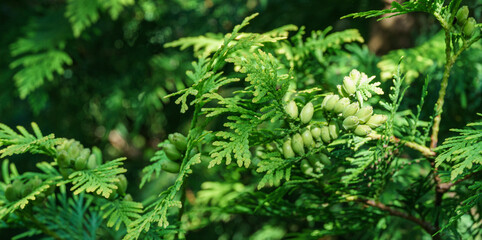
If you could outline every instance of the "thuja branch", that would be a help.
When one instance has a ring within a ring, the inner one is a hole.
[[[405,141],[397,138],[393,136],[392,135],[389,139],[390,142],[395,143],[399,143],[404,145],[408,147],[418,151],[427,157],[433,157],[437,154],[434,151],[427,147],[416,143],[415,142]],[[370,137],[372,139],[376,140],[384,138],[386,136],[379,135],[381,134],[372,133],[367,136]]]
[[[417,224],[423,228],[426,232],[432,235],[433,235],[437,232],[437,228],[428,222],[421,219],[417,218],[412,215],[399,211],[384,204],[373,200],[358,199],[357,201],[362,203],[366,205],[374,207],[386,212],[391,215],[393,216],[397,216],[408,220]],[[436,235],[432,237],[436,240],[438,235]]]
[[[445,40],[446,50],[445,48],[446,61],[444,69],[443,79],[442,80],[438,98],[435,107],[435,114],[436,114],[432,128],[431,142],[430,146],[433,150],[437,146],[439,129],[441,120],[441,116],[443,111],[444,100],[446,93],[450,72],[456,60],[464,50],[465,50],[480,39],[482,35],[479,35],[471,40],[467,41],[464,41],[463,45],[452,57],[452,50],[451,46],[452,38],[449,26],[444,21],[437,18],[441,23],[444,29],[445,33]]]

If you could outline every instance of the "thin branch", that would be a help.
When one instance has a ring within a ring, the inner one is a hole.
[[[432,157],[436,156],[436,153],[434,151],[427,147],[416,143],[399,139],[393,136],[391,136],[389,140],[390,142],[395,143],[399,143],[404,145],[408,147],[418,151],[427,157]],[[377,140],[383,138],[384,136],[375,133],[371,133],[368,137],[370,137],[372,139]]]
[[[437,191],[444,193],[450,190],[450,188],[454,186],[455,185],[459,184],[459,183],[471,178],[472,177],[482,172],[480,171],[476,171],[478,172],[473,172],[454,182],[444,183],[440,183],[438,186]]]
[[[370,206],[375,207],[383,211],[387,212],[391,215],[393,216],[397,216],[408,220],[417,224],[423,228],[426,232],[432,235],[433,235],[437,232],[437,228],[428,222],[421,219],[417,218],[412,215],[399,211],[388,206],[382,203],[371,200],[358,199],[357,201]],[[437,235],[432,238],[437,238]]]

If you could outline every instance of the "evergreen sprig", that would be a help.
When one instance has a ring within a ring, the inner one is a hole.
[[[451,179],[452,181],[464,176],[470,170],[474,167],[482,164],[482,121],[467,124],[466,129],[452,129],[452,131],[460,134],[446,139],[441,146],[437,147],[436,151],[440,152],[435,161],[437,167],[445,163],[453,164],[451,168]],[[482,114],[478,115],[482,117]]]
[[[126,158],[119,158],[114,160],[107,162],[101,165],[96,168],[86,170],[76,171],[69,175],[69,179],[65,181],[73,184],[70,190],[76,195],[85,192],[95,192],[96,194],[104,196],[105,198],[109,198],[112,193],[118,188],[115,184],[119,181],[117,175],[124,173],[127,171],[126,169],[121,167],[122,163]]]
[[[17,154],[22,154],[26,152],[37,154],[45,154],[51,156],[55,156],[56,153],[55,146],[60,143],[61,139],[56,139],[53,133],[47,136],[44,136],[36,123],[32,122],[31,124],[34,134],[29,133],[25,128],[21,126],[17,126],[18,133],[9,127],[5,125],[0,123],[0,147],[4,147],[0,151],[0,158],[5,158],[5,157]]]

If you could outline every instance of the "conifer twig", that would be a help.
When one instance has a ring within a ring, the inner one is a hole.
[[[384,204],[373,200],[360,199],[356,201],[358,201],[366,205],[374,207],[386,212],[393,216],[397,216],[408,220],[417,224],[423,228],[426,232],[432,235],[434,240],[435,239],[439,239],[438,235],[433,236],[437,231],[437,228],[428,222],[418,218],[412,215],[399,211]]]
[[[399,143],[403,144],[408,147],[418,151],[427,157],[433,157],[437,154],[434,151],[427,147],[416,143],[399,139],[393,136],[391,136],[389,140],[390,142],[395,143]],[[371,138],[372,139],[381,139],[383,136],[379,134],[373,133],[372,133],[367,136]]]

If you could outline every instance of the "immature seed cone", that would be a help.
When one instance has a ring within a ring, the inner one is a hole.
[[[335,105],[333,111],[336,113],[342,113],[345,108],[350,104],[350,100],[347,98],[343,98],[339,100]]]
[[[387,119],[386,115],[376,114],[371,117],[370,118],[366,123],[366,125],[367,125],[373,129],[378,127],[382,125]]]
[[[308,157],[308,160],[310,164],[313,168],[318,170],[318,172],[324,168],[324,164],[321,161],[321,154],[315,154]]]
[[[321,129],[321,137],[324,143],[325,142],[327,144],[331,142],[331,137],[329,131],[329,127],[327,126],[323,126]]]
[[[310,122],[312,118],[314,111],[313,103],[309,102],[303,108],[300,114],[300,118],[301,122],[305,124]]]
[[[127,180],[124,174],[121,174],[117,176],[118,182],[116,182],[117,189],[117,193],[120,195],[125,195],[127,188]]]
[[[313,126],[309,129],[311,129],[311,133],[314,138],[318,140],[320,139],[321,135],[321,128],[317,126]]]
[[[175,145],[175,146],[178,150],[183,152],[186,151],[187,147],[187,138],[183,135],[180,133],[172,133],[174,134],[169,134],[168,138],[171,143]]]
[[[174,145],[175,144],[169,143],[163,145],[163,149],[167,157],[171,160],[176,161],[180,159],[181,158],[181,154]]]
[[[468,17],[469,11],[468,7],[466,6],[462,6],[458,11],[456,14],[456,18],[457,22],[456,22],[459,26],[463,26],[466,22]]]
[[[355,128],[359,123],[359,119],[355,116],[351,116],[347,118],[343,121],[343,126],[346,130],[350,130]]]
[[[300,168],[303,173],[307,175],[309,175],[313,173],[313,168],[306,159],[303,159],[300,164]]]
[[[367,106],[363,107],[354,115],[359,119],[360,123],[365,123],[369,120],[373,113],[373,108],[370,106]]]
[[[87,169],[91,170],[97,168],[98,164],[98,162],[95,154],[91,154],[89,157],[88,161],[87,162]]]
[[[161,161],[161,169],[164,171],[171,173],[178,173],[180,169],[180,164],[176,162],[172,161],[168,159],[164,159],[162,160]]]
[[[349,73],[349,77],[356,83],[358,82],[360,77],[361,77],[361,74],[358,70],[354,69]]]
[[[295,101],[291,100],[285,107],[285,110],[286,112],[291,118],[296,119],[298,116],[298,108],[295,102]]]
[[[17,192],[13,186],[13,185],[10,184],[6,187],[5,192],[5,196],[8,201],[11,202],[18,200],[17,196]]]
[[[304,146],[306,146],[308,148],[312,147],[314,144],[314,142],[311,131],[309,129],[305,129],[307,130],[303,131],[302,136]]]
[[[329,132],[331,139],[337,139],[338,137],[339,129],[338,125],[335,120],[332,119],[329,124],[328,126]]]
[[[305,151],[304,152],[304,147],[303,140],[300,134],[298,133],[297,133],[293,135],[292,140],[292,148],[295,153],[299,155],[304,155]]]
[[[321,107],[327,111],[332,111],[334,109],[335,105],[338,101],[339,100],[339,96],[337,95],[330,95],[326,97],[325,98],[326,102],[325,105],[321,105],[323,106]]]
[[[344,77],[343,84],[343,88],[348,95],[353,95],[356,91],[356,82],[350,77]]]
[[[330,159],[326,154],[322,153],[320,153],[320,159],[321,163],[322,163],[326,166],[331,165],[331,163]]]
[[[476,21],[473,17],[469,17],[471,18],[468,18],[466,23],[465,24],[463,28],[463,32],[466,38],[470,38],[474,32],[476,25],[477,22]]]
[[[369,126],[365,125],[359,125],[355,128],[354,133],[355,134],[359,136],[362,136],[363,137],[369,134],[372,130]]]
[[[291,144],[292,146],[291,139],[287,139],[283,144],[283,154],[286,159],[295,157],[295,154],[293,150]]]
[[[356,114],[359,109],[359,105],[358,102],[353,102],[355,103],[352,103],[346,107],[345,108],[342,113],[343,117],[346,118],[350,116],[352,116]]]

